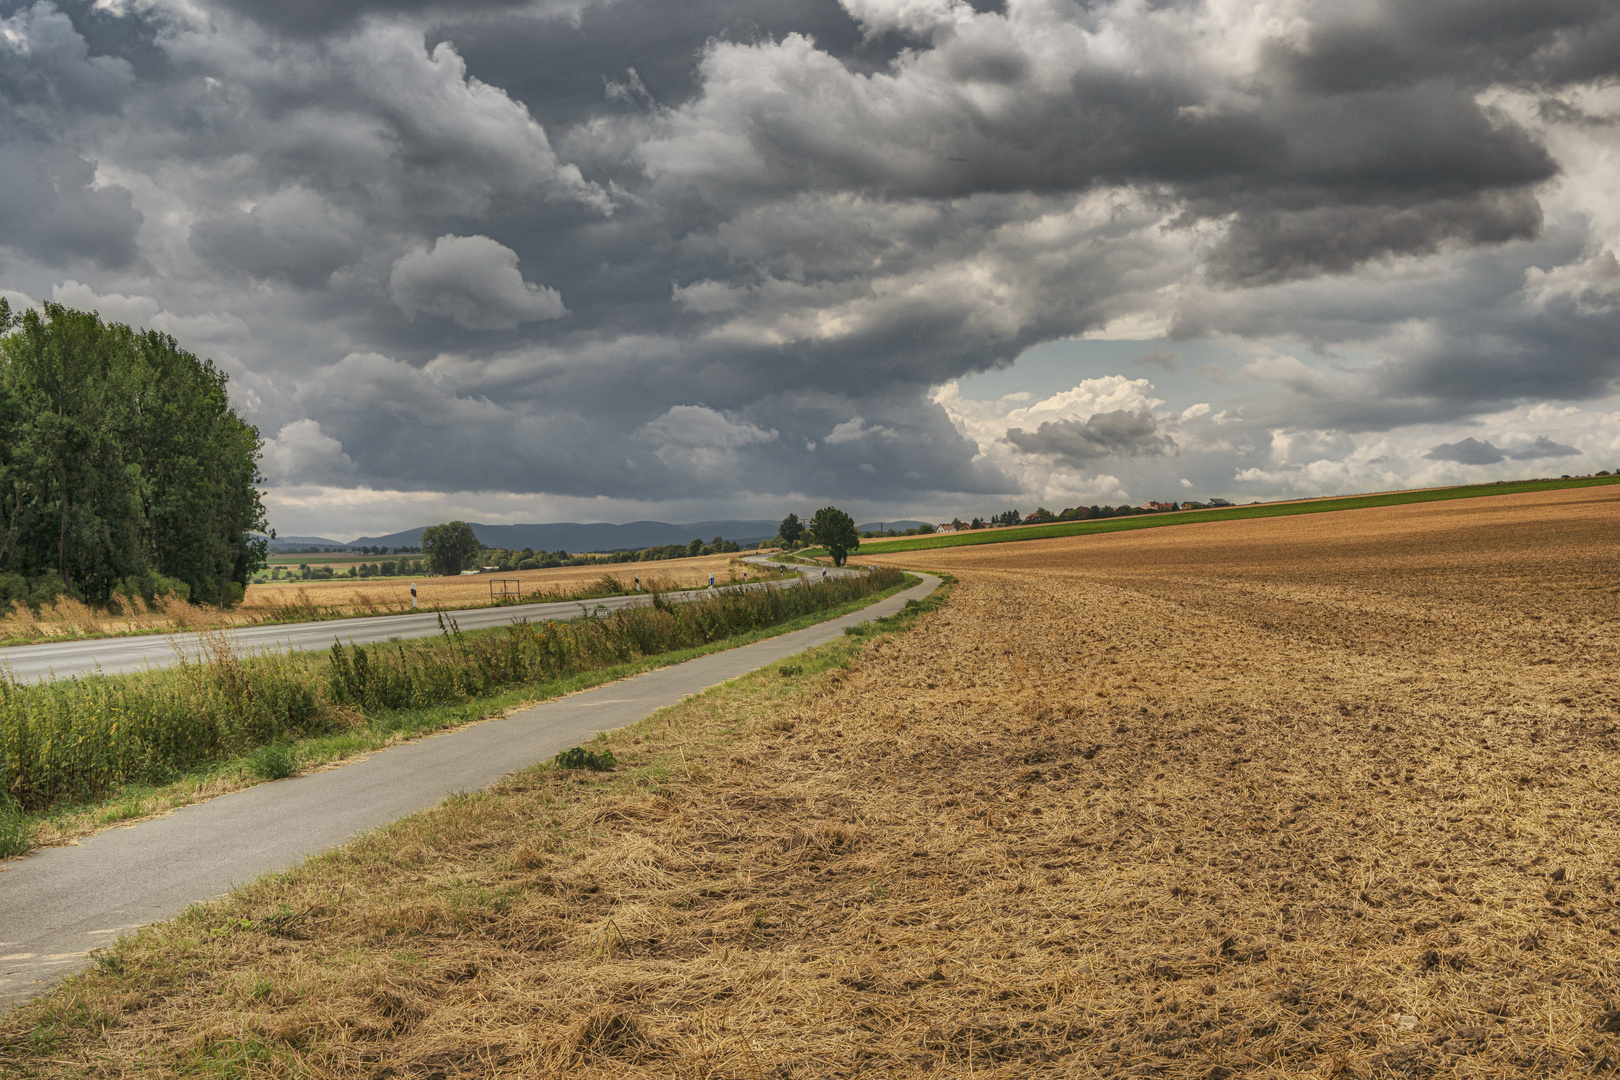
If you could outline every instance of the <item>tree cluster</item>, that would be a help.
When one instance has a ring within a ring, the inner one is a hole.
[[[604,565],[677,559],[741,551],[740,544],[717,536],[707,543],[698,537],[686,544],[661,545],[645,549],[594,554],[577,554],[562,550],[548,552],[525,548],[519,550],[483,547],[465,522],[457,521],[431,527],[423,533],[422,545],[427,554],[427,566],[434,574],[453,575],[475,567],[488,567],[501,572],[523,571],[558,567]]]
[[[196,602],[232,605],[265,559],[267,522],[258,491],[259,432],[234,412],[226,396],[227,375],[185,350],[169,335],[102,321],[98,315],[50,303],[16,317],[0,298],[0,610],[17,601],[38,605],[62,593],[104,607],[128,597],[174,593]]]

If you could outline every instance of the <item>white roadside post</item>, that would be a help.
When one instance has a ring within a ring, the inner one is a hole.
[[[416,583],[413,581],[410,589],[412,601],[412,609],[417,611],[418,604]]]

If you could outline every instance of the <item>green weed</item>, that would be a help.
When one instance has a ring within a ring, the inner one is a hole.
[[[292,745],[278,742],[260,747],[247,756],[246,762],[249,773],[258,779],[267,781],[280,779],[294,775],[299,769],[296,751]]]
[[[575,747],[557,754],[553,759],[553,763],[560,769],[587,769],[595,771],[605,771],[613,769],[619,763],[610,748],[599,753],[590,751],[582,747]]]
[[[8,792],[0,789],[0,858],[21,854],[30,849],[33,833],[33,825],[26,815],[19,801]]]

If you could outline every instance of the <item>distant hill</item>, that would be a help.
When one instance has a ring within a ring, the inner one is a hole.
[[[770,539],[776,533],[777,521],[720,520],[681,524],[652,521],[640,521],[623,524],[591,524],[569,523],[494,525],[470,523],[476,537],[487,547],[515,550],[530,548],[537,551],[604,552],[640,549],[701,539],[707,542],[718,536],[744,545]],[[419,546],[425,526],[385,535],[360,537],[341,547],[379,546],[391,548]]]
[[[273,552],[301,551],[307,548],[341,548],[346,546],[343,542],[322,537],[300,536],[278,536],[269,542],[269,549]]]

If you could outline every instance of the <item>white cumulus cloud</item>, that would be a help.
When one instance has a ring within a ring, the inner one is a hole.
[[[389,293],[395,304],[410,317],[420,313],[449,317],[463,327],[476,330],[512,329],[522,322],[560,318],[568,313],[557,290],[525,281],[519,269],[517,252],[484,235],[458,236],[452,234],[438,237],[431,250],[418,248],[402,256],[394,263],[389,279]]]

